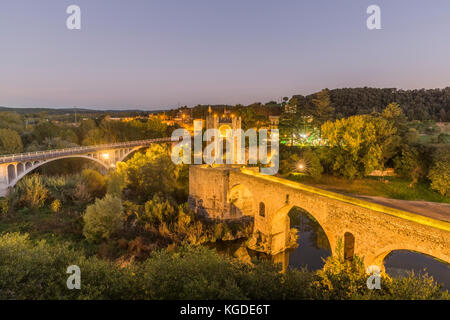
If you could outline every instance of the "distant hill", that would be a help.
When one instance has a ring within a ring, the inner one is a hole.
[[[328,90],[332,104],[335,109],[335,114],[338,118],[361,114],[368,114],[374,112],[381,112],[389,103],[398,102],[410,120],[422,120],[450,121],[450,87],[442,89],[401,90],[393,88],[374,88],[364,87],[362,88],[345,88]],[[315,96],[315,94],[305,96],[295,95],[302,104],[310,104]]]
[[[157,113],[165,110],[154,110],[148,111],[136,109],[124,110],[100,110],[81,108],[59,108],[61,109],[55,108],[16,108],[10,107],[0,106],[0,112],[4,111],[15,112],[21,114],[36,114],[44,112],[50,115],[58,115],[71,113],[86,114],[111,114],[109,115],[126,113],[129,114],[144,114]]]

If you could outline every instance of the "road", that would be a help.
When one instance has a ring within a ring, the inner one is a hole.
[[[450,204],[422,201],[415,201],[392,199],[380,197],[373,196],[369,196],[355,195],[353,194],[348,196],[350,196],[372,202],[377,203],[389,207],[406,211],[413,213],[419,214],[425,216],[435,219],[450,222]]]

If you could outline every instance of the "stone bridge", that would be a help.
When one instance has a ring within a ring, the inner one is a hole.
[[[330,243],[332,254],[336,254],[336,246],[341,240],[345,259],[352,259],[354,254],[364,258],[365,266],[376,265],[383,269],[383,261],[387,254],[395,250],[408,250],[425,254],[450,264],[450,223],[373,203],[320,189],[272,176],[262,175],[256,170],[225,167],[190,166],[189,179],[190,206],[199,213],[205,214],[212,218],[223,219],[237,219],[243,216],[254,217],[254,234],[263,239],[265,244],[258,249],[274,255],[285,250],[289,244],[290,236],[290,220],[287,213],[295,206],[305,210],[314,217],[323,229]]]
[[[167,138],[162,138],[134,141],[118,143],[100,145],[79,147],[45,151],[34,152],[10,155],[0,157],[0,196],[6,196],[9,187],[14,187],[19,180],[32,171],[42,165],[56,160],[68,158],[85,158],[96,162],[102,166],[107,170],[115,166],[117,162],[124,160],[130,154],[139,149],[147,147],[154,143],[171,142],[171,137]]]

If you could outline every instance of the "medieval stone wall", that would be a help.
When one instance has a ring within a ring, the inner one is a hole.
[[[223,167],[219,168],[208,168],[200,166],[190,166],[190,195],[197,203],[191,203],[193,207],[214,218],[238,218],[248,212],[248,208],[252,208],[255,221],[255,231],[265,236],[269,244],[270,253],[275,254],[286,249],[289,241],[289,210],[297,206],[307,211],[318,221],[328,238],[333,254],[340,239],[345,246],[344,239],[346,233],[354,237],[353,252],[364,259],[366,265],[376,264],[382,266],[382,261],[387,254],[394,250],[409,250],[427,254],[446,262],[450,263],[450,234],[447,223],[441,228],[392,215],[382,211],[380,205],[373,206],[376,210],[370,208],[371,202],[364,206],[364,201],[359,201],[360,205],[349,203],[344,200],[340,199],[341,195],[334,197],[331,192],[326,195],[317,194],[314,190],[308,191],[308,187],[291,182],[284,183],[282,179],[264,176],[242,170]],[[246,196],[245,202],[235,198],[239,193],[243,194],[244,189]],[[231,214],[232,204],[238,207],[236,216],[236,210]],[[238,208],[245,203],[246,208]],[[201,207],[197,204],[202,201]]]

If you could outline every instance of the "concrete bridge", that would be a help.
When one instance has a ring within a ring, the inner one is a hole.
[[[376,265],[383,269],[383,259],[393,250],[408,250],[426,254],[450,264],[450,223],[336,193],[331,192],[272,176],[262,175],[256,170],[225,167],[190,166],[189,179],[190,206],[199,213],[205,214],[212,218],[225,219],[237,219],[243,216],[254,216],[254,234],[249,243],[251,248],[274,255],[284,251],[290,243],[290,220],[287,213],[295,206],[304,209],[315,218],[323,229],[330,243],[332,254],[336,254],[336,245],[341,241],[345,259],[352,259],[354,254],[364,258],[365,266]]]
[[[0,196],[6,196],[9,187],[14,187],[19,180],[32,171],[42,165],[56,160],[68,158],[85,158],[96,162],[106,169],[114,168],[116,163],[123,160],[130,154],[139,149],[147,147],[154,143],[171,142],[171,137],[163,138],[143,140],[126,142],[109,144],[90,146],[79,147],[45,151],[34,152],[10,155],[0,157]]]

